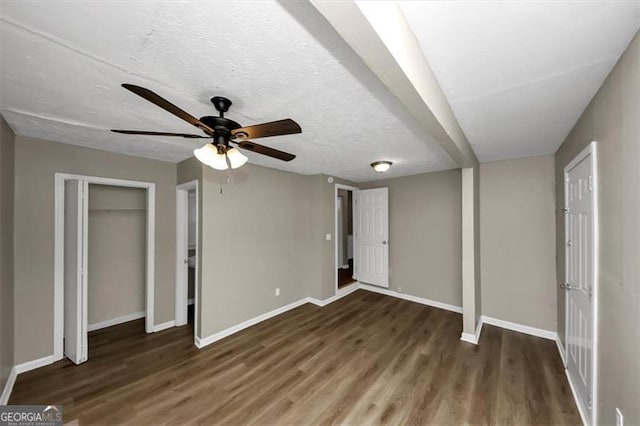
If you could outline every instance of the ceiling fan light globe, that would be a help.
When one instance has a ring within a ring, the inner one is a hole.
[[[242,166],[248,161],[248,157],[242,154],[238,149],[234,148],[229,148],[226,153],[230,164],[232,169],[236,169]]]
[[[194,150],[194,154],[197,159],[204,164],[208,166],[217,170],[227,170],[228,168],[227,162],[224,154],[219,154],[217,148],[211,144],[207,144],[202,147]]]

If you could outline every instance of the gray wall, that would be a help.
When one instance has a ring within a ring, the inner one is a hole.
[[[358,185],[362,189],[384,187],[389,187],[389,234],[390,288],[395,291],[401,286],[402,292],[412,295],[458,306],[462,306],[462,285],[461,264],[462,260],[461,199],[461,176],[460,169],[445,171],[377,181]]]
[[[495,318],[552,331],[556,331],[555,228],[554,159],[552,155],[511,160],[482,163],[480,167],[480,187],[481,257],[482,314]]]
[[[200,299],[201,315],[201,335],[205,337],[259,315],[303,298],[309,295],[309,282],[317,279],[314,264],[318,258],[312,255],[312,247],[319,236],[314,230],[312,217],[317,207],[313,186],[313,177],[303,176],[249,164],[232,172],[232,185],[221,185],[226,174],[205,167],[203,171],[202,190],[202,217],[201,246],[202,266]],[[275,288],[280,288],[280,297],[275,296]],[[331,272],[336,273],[332,265]]]
[[[2,392],[10,371],[14,364],[14,240],[13,236],[14,212],[14,133],[0,115],[0,392]]]
[[[89,325],[135,313],[145,311],[146,230],[146,190],[138,188],[130,188],[101,185],[89,185],[88,264],[88,321]]]
[[[53,274],[54,252],[54,173],[61,172],[152,182],[156,182],[156,196],[155,275],[156,279],[155,300],[155,323],[159,324],[174,319],[175,276],[175,203],[176,164],[168,163],[18,136],[15,145],[15,305],[15,363],[20,363],[51,355],[53,346]]]
[[[597,402],[599,409],[598,424],[615,424],[615,407],[620,407],[625,417],[625,424],[640,424],[640,333],[640,108],[640,39],[637,33],[634,39],[557,152],[555,158],[556,183],[557,271],[557,283],[564,281],[564,216],[560,210],[564,203],[563,169],[588,143],[598,141],[599,228],[600,234],[599,277],[599,343],[597,348],[599,359],[599,398]],[[558,290],[558,330],[564,342],[565,296],[564,291]]]

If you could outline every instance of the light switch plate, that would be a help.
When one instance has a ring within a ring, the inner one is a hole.
[[[279,296],[280,294],[280,288],[276,288],[275,291],[275,296]]]
[[[326,240],[329,241],[331,240],[331,235],[332,234],[328,233],[326,235]]]

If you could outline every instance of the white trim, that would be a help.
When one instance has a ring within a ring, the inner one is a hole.
[[[352,191],[352,197],[355,202],[355,194],[360,188],[342,184],[336,183],[334,185],[334,236],[335,280],[335,294],[338,294],[339,289],[338,284],[338,274],[337,270],[343,267],[341,260],[338,259],[338,211],[338,190],[341,189]],[[355,277],[356,253],[356,236],[354,232],[353,239],[353,253],[354,275]],[[353,208],[353,201],[352,204],[352,215],[353,227],[355,231],[356,214]],[[344,207],[345,209],[346,202]]]
[[[153,332],[154,326],[155,253],[155,183],[110,178],[94,176],[59,173],[55,173],[54,178],[54,310],[53,333],[53,361],[63,359],[64,315],[64,277],[63,272],[64,228],[64,182],[71,179],[84,181],[88,184],[96,184],[126,187],[143,188],[147,190],[146,263],[145,261],[146,277],[145,291],[146,295],[146,316],[145,329],[147,333]]]
[[[196,337],[196,345],[198,348],[202,348],[247,328],[296,308],[306,303],[310,302],[309,298],[304,298],[297,301],[273,310],[260,315],[218,332],[202,339]]]
[[[153,332],[157,332],[162,331],[169,328],[175,327],[175,322],[176,321],[172,320],[154,326]]]
[[[598,344],[599,340],[598,331],[599,318],[598,313],[599,277],[599,220],[598,207],[599,181],[597,155],[597,141],[592,141],[571,161],[563,168],[564,190],[564,207],[567,207],[567,175],[569,171],[590,155],[590,161],[592,180],[592,195],[591,206],[593,218],[592,223],[592,233],[593,237],[592,246],[592,274],[593,278],[592,299],[592,335],[591,337],[592,347],[591,356],[592,354],[591,378],[592,382],[591,397],[591,422],[586,422],[587,417],[580,412],[584,425],[596,424],[598,404]],[[569,334],[567,332],[568,322],[568,299],[565,295],[565,337]],[[574,389],[567,370],[566,369],[567,376],[573,393]],[[567,257],[565,248],[565,275],[567,272]],[[568,350],[568,339],[565,338],[565,354]],[[566,241],[567,223],[567,219],[565,214],[565,239]],[[576,403],[580,411],[580,405],[574,391],[574,396]]]
[[[406,300],[437,308],[446,310],[458,313],[462,313],[462,307],[415,296],[404,293],[400,293],[386,288],[383,288],[367,284],[360,283],[358,288],[365,290],[382,294]]]
[[[563,365],[566,370],[567,365],[565,352],[565,348],[564,348],[560,339],[560,336],[561,335],[557,334],[555,339],[559,354],[563,364]]]
[[[198,305],[195,301],[198,299],[198,289],[199,283],[198,278],[200,265],[199,264],[200,255],[199,240],[199,180],[194,180],[176,185],[176,252],[175,256],[176,266],[175,295],[175,322],[176,326],[186,325],[187,321],[188,305],[195,304],[194,321],[194,344],[196,343],[198,335],[199,310]],[[184,262],[183,250],[189,250],[188,237],[188,193],[191,189],[195,191],[196,207],[195,212],[196,234],[196,242],[195,247],[196,253],[194,291],[194,298],[188,300],[188,283],[183,280],[187,266]]]
[[[109,327],[131,321],[146,317],[146,311],[140,311],[115,318],[88,325],[87,330],[89,332]]]
[[[584,412],[582,407],[578,399],[578,396],[573,384],[570,378],[568,369],[565,369],[565,374],[571,390],[574,400],[575,403],[581,419],[584,426],[587,426],[589,423],[586,421],[587,417]]]
[[[188,306],[194,303],[194,344],[196,344],[200,336],[198,334],[199,326],[199,307],[197,301],[199,298],[199,294],[200,244],[199,213],[199,183],[198,179],[176,185],[176,272],[175,295],[175,325],[180,326],[186,324],[187,320]],[[196,207],[195,212],[196,234],[196,243],[195,245],[196,255],[194,283],[194,299],[187,299],[187,305],[180,302],[188,297],[188,282],[183,282],[184,271],[185,265],[180,254],[181,249],[189,249],[188,238],[188,191],[195,190],[195,195]]]
[[[14,367],[16,369],[16,373],[19,374],[33,370],[42,367],[52,364],[56,361],[52,355],[44,357],[30,361],[19,364]]]
[[[196,347],[202,348],[213,343],[238,332],[266,320],[296,308],[307,303],[311,303],[321,307],[326,306],[354,292],[360,288],[359,283],[355,283],[343,288],[335,295],[329,298],[322,300],[311,297],[306,297],[297,301],[273,310],[243,322],[202,339],[196,337]]]
[[[478,345],[482,329],[484,322],[484,318],[482,315],[479,320],[474,334],[466,333],[462,332],[460,340],[473,344]]]
[[[352,293],[360,288],[360,284],[358,282],[354,282],[345,287],[339,289],[335,295],[323,300],[317,299],[311,297],[307,298],[309,302],[321,307],[323,307],[340,299]]]
[[[2,392],[0,396],[0,405],[7,405],[17,377],[17,372],[16,367],[12,367]]]
[[[500,327],[505,329],[514,331],[546,339],[552,340],[556,340],[557,333],[554,331],[537,328],[516,323],[498,319],[486,316],[482,316],[483,323]]]

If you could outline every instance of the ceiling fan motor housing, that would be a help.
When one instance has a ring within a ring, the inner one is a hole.
[[[200,118],[200,121],[215,131],[213,137],[215,145],[227,145],[232,136],[231,131],[242,127],[240,124],[232,120],[223,117],[205,116]]]

